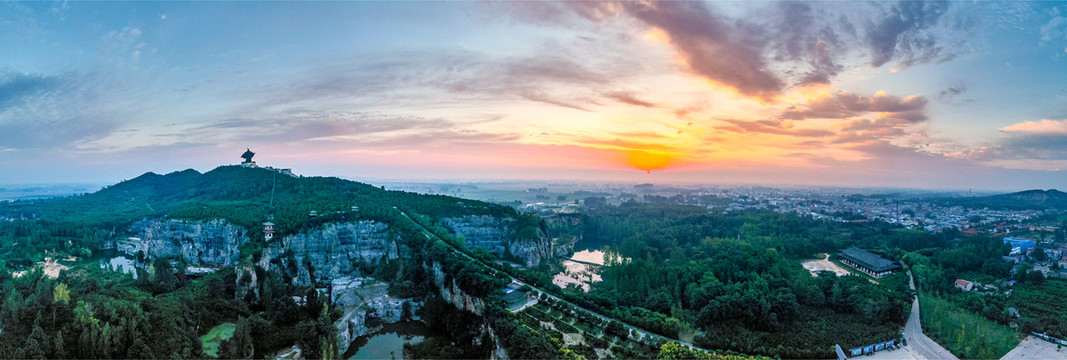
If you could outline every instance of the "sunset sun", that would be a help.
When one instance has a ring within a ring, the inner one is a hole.
[[[653,170],[658,170],[667,167],[675,158],[673,155],[661,152],[640,150],[631,150],[628,155],[629,164],[638,169],[644,170],[649,173]]]

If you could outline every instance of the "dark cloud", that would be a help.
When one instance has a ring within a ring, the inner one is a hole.
[[[813,8],[811,3],[786,1],[770,7],[767,15],[758,17],[766,20],[761,27],[774,29],[767,37],[767,45],[775,61],[788,61],[807,65],[809,69],[798,71],[803,73],[796,85],[816,84],[828,84],[844,68],[831,54],[842,55],[845,51],[841,37],[838,33],[847,33],[854,30],[850,23],[841,18],[836,18],[824,11]]]
[[[662,30],[668,34],[671,43],[691,71],[710,80],[726,85],[745,95],[768,99],[772,98],[783,88],[783,83],[774,73],[767,69],[758,44],[745,43],[725,19],[713,13],[701,2],[669,1],[665,2],[622,2],[627,13],[648,25]]]
[[[970,99],[962,99],[959,97],[968,90],[968,86],[964,84],[958,84],[946,88],[940,91],[937,97],[937,100],[942,103],[949,104],[956,104],[974,102]]]
[[[867,43],[870,53],[870,64],[875,67],[879,67],[888,62],[895,59],[900,59],[900,63],[904,67],[919,63],[927,63],[941,56],[942,48],[936,38],[926,30],[936,25],[938,21],[947,11],[949,7],[949,2],[939,1],[901,1],[891,7],[887,15],[877,23],[870,23],[867,32]]]
[[[868,97],[858,95],[843,91],[837,91],[831,95],[821,97],[803,105],[792,106],[782,113],[781,117],[785,119],[799,120],[817,118],[836,118],[841,119],[854,117],[873,112],[882,113],[892,113],[887,117],[909,122],[918,122],[925,121],[926,117],[923,112],[928,101],[925,97],[917,96],[899,97],[880,92]]]
[[[853,7],[841,7],[834,3],[788,1],[767,3],[763,6],[751,6],[743,16],[731,18],[716,12],[706,2],[690,1],[572,1],[550,2],[507,2],[500,7],[513,17],[536,23],[570,27],[593,23],[601,24],[618,19],[633,20],[666,33],[672,46],[689,71],[748,96],[771,100],[786,87],[813,84],[829,84],[846,68],[845,63],[861,50],[871,65],[877,67],[894,60],[899,69],[921,64],[949,61],[966,45],[966,34],[976,23],[965,5],[957,5],[962,11],[950,12],[950,2],[925,2],[908,0],[888,5],[881,13],[877,13],[878,4],[874,3]]]
[[[641,99],[629,92],[610,92],[604,95],[610,99],[623,103],[631,105],[651,108],[656,107],[658,106],[654,103],[647,101]]]
[[[844,66],[837,64],[830,54],[827,47],[827,43],[821,41],[815,44],[815,53],[809,62],[812,69],[799,81],[798,85],[817,84],[830,84],[832,79],[840,72],[844,69]]]

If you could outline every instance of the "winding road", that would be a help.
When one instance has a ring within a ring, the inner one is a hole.
[[[907,347],[915,358],[920,359],[948,359],[957,360],[959,359],[946,349],[931,339],[923,333],[920,320],[920,309],[918,296],[913,300],[912,310],[904,330],[904,336],[907,342]],[[916,290],[913,276],[909,269],[909,285],[913,291]]]

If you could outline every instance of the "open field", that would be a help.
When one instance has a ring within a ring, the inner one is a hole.
[[[223,323],[213,328],[206,334],[200,337],[203,345],[204,353],[212,357],[218,357],[218,351],[222,341],[229,339],[233,336],[235,329],[235,323],[227,322],[228,323]]]
[[[812,276],[817,276],[817,273],[821,271],[830,271],[834,273],[838,276],[844,276],[849,274],[849,270],[845,269],[833,262],[829,261],[829,254],[824,254],[824,259],[812,259],[801,261],[802,268],[803,267],[811,272]]]

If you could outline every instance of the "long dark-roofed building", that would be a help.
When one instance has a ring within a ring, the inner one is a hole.
[[[842,262],[868,274],[876,278],[892,274],[892,271],[901,267],[898,263],[854,247],[840,251]]]

